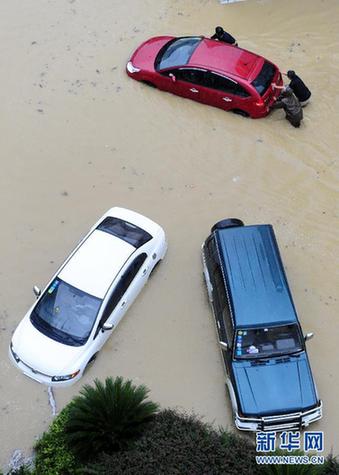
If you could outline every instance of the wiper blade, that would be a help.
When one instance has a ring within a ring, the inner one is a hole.
[[[302,352],[302,350],[298,350],[298,351],[287,354],[286,356],[299,357],[300,357],[300,356]]]
[[[295,357],[299,357],[300,355],[300,351],[295,351],[297,352],[285,353],[277,353],[273,355],[272,356],[272,357],[281,358]]]

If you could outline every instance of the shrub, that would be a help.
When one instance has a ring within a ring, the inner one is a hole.
[[[109,455],[103,454],[98,462],[84,469],[86,474],[126,475],[255,475],[260,473],[260,467],[256,466],[254,444],[247,439],[232,433],[213,429],[210,425],[203,423],[198,417],[171,410],[162,410],[147,427],[143,435],[132,446]]]
[[[69,445],[81,460],[94,459],[100,452],[110,453],[123,448],[142,433],[146,423],[152,419],[158,410],[158,405],[150,401],[146,401],[149,391],[145,386],[134,386],[130,380],[124,382],[120,376],[114,379],[107,378],[104,384],[95,379],[95,387],[88,385],[84,386],[80,392],[80,396],[75,397],[69,410],[68,416],[65,427],[66,431],[65,435]]]
[[[318,471],[319,475],[339,475],[339,463],[336,457],[333,456],[333,454],[330,454],[326,457],[325,462],[322,466],[318,466]]]
[[[26,465],[23,465],[19,468],[10,470],[7,475],[32,475],[33,473],[30,467]],[[2,475],[2,472],[0,472],[0,475]]]
[[[65,425],[69,417],[70,408],[72,407],[72,402],[67,406],[66,406],[54,420],[50,426],[49,430],[43,434],[41,438],[37,442],[35,446],[36,455],[35,462],[36,475],[72,475],[77,473],[77,468],[79,465],[74,455],[67,445],[65,438]]]

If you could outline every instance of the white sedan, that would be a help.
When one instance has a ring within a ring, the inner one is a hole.
[[[69,385],[80,379],[86,367],[95,357],[140,291],[154,268],[165,255],[167,247],[164,231],[158,224],[135,212],[126,209],[115,207],[103,215],[65,261],[42,292],[35,286],[34,291],[38,299],[29,310],[14,332],[9,350],[10,359],[24,374],[40,382],[52,386],[64,386]]]

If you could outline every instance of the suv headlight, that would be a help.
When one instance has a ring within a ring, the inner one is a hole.
[[[66,381],[72,379],[74,379],[80,372],[80,370],[77,370],[77,371],[69,375],[59,376],[53,376],[52,379],[53,382],[57,382]]]
[[[15,352],[13,348],[13,344],[11,341],[10,345],[10,349],[12,354],[14,358],[17,363],[20,362],[20,358],[19,357]]]

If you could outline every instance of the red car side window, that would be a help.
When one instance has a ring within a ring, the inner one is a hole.
[[[211,72],[209,75],[209,81],[210,85],[209,86],[210,88],[222,91],[226,93],[232,94],[243,97],[247,97],[251,95],[241,86],[236,82],[218,74]]]

